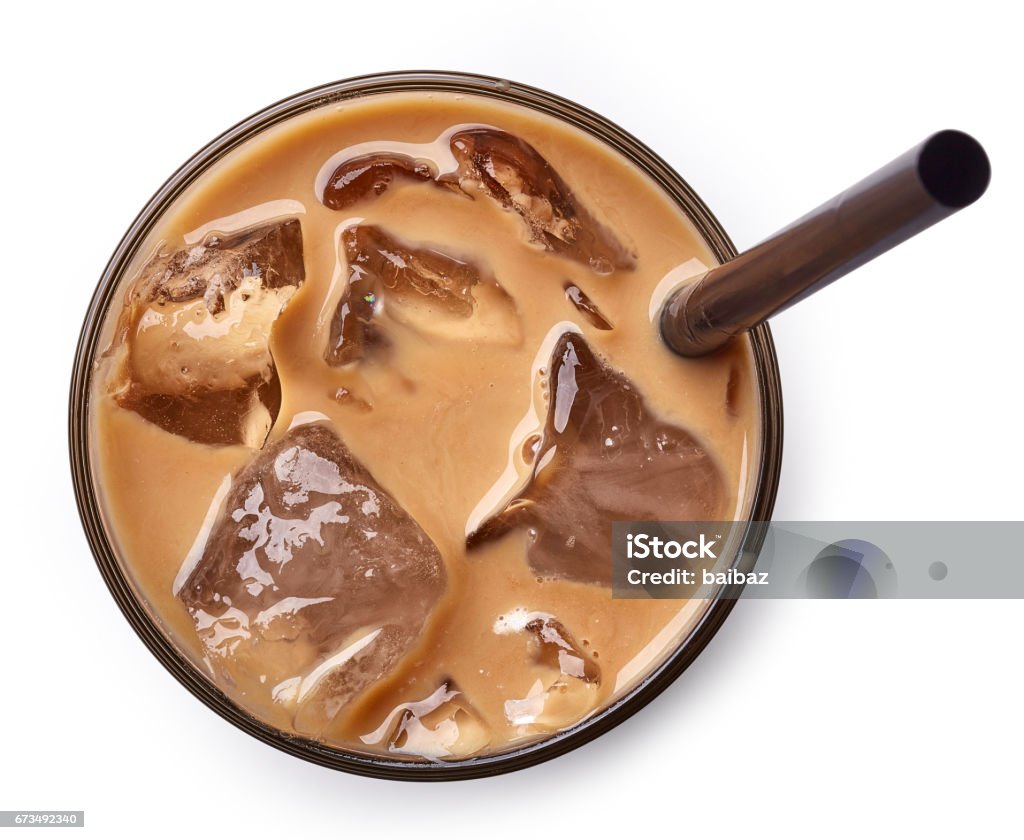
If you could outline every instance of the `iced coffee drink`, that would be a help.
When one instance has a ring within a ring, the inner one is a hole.
[[[612,598],[610,534],[614,520],[746,519],[758,453],[759,406],[750,344],[744,337],[708,359],[682,360],[661,343],[655,316],[674,286],[716,262],[691,222],[649,177],[591,135],[539,112],[485,97],[436,92],[380,94],[326,105],[268,128],[205,171],[164,214],[123,281],[108,317],[90,404],[94,470],[107,530],[141,600],[167,638],[238,707],[271,727],[342,750],[415,762],[456,760],[500,753],[569,729],[604,709],[652,671],[692,628],[707,605],[702,600],[620,600]]]

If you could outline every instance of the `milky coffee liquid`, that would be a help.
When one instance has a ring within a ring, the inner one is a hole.
[[[131,269],[105,325],[107,345],[92,396],[93,446],[103,510],[119,556],[153,617],[179,649],[247,712],[276,727],[346,749],[412,760],[448,760],[500,752],[567,728],[605,707],[661,661],[707,607],[704,601],[611,599],[609,528],[614,519],[729,519],[746,517],[759,453],[757,396],[751,349],[745,337],[709,359],[683,360],[664,347],[652,319],[670,288],[716,261],[689,220],[632,164],[584,133],[526,109],[470,95],[384,94],[321,108],[264,132],[204,174],[161,221]]]

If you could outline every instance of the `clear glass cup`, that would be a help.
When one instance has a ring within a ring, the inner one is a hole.
[[[719,223],[686,182],[650,149],[612,122],[574,103],[542,90],[497,78],[454,72],[401,72],[357,77],[318,87],[282,100],[234,126],[194,155],[151,198],[125,234],[104,271],[88,309],[76,351],[70,393],[69,441],[73,482],[81,520],[98,567],[117,604],[147,647],[187,689],[232,724],[278,749],[322,765],[367,776],[407,780],[449,780],[488,776],[519,769],[556,757],[599,736],[641,709],[678,677],[715,634],[735,603],[735,592],[716,596],[685,635],[657,666],[614,702],[571,728],[502,753],[454,761],[436,762],[397,760],[351,752],[279,730],[259,720],[231,701],[166,635],[119,560],[104,522],[90,448],[90,397],[97,360],[104,348],[102,333],[111,305],[118,305],[129,265],[162,215],[197,178],[234,149],[270,127],[301,114],[347,100],[384,93],[423,91],[442,91],[490,97],[530,108],[571,124],[608,145],[653,179],[695,226],[720,263],[736,256],[736,250]],[[769,327],[761,324],[750,333],[760,405],[760,456],[752,489],[749,523],[770,521],[781,465],[783,423],[779,370]],[[743,567],[759,552],[765,530],[747,526],[732,566]]]

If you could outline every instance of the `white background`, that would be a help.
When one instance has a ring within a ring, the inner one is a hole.
[[[564,758],[511,776],[447,785],[399,784],[345,776],[280,754],[232,728],[181,689],[136,639],[101,583],[74,512],[66,453],[66,393],[80,320],[106,260],[137,211],[171,171],[221,130],[276,99],[323,82],[378,70],[432,68],[480,71],[548,88],[607,115],[659,151],[700,193],[743,250],[938,129],[957,126],[986,144],[995,170],[990,192],[977,204],[775,320],[786,408],[785,464],[776,513],[778,519],[1020,519],[1024,509],[1020,366],[1022,156],[1020,30],[1001,3],[706,3],[668,14],[637,0],[616,3],[494,2],[239,4],[170,2],[113,7],[16,3],[5,11],[2,46],[3,409],[0,808],[86,809],[88,833],[98,837],[145,836],[284,836],[316,831],[334,836],[443,837],[480,832],[499,837],[661,836],[675,822],[680,836],[1019,836],[1022,725],[1021,602],[742,602],[700,659],[664,696],[618,730]]]

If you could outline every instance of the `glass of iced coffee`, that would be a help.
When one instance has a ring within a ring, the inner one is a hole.
[[[348,771],[393,778],[461,778],[510,770],[553,757],[600,734],[645,705],[692,661],[728,613],[732,601],[688,592],[673,600],[616,599],[611,593],[610,525],[618,520],[769,520],[782,448],[778,372],[767,326],[758,328],[707,359],[682,359],[663,346],[656,323],[660,305],[679,283],[735,255],[722,229],[681,178],[644,145],[596,114],[545,92],[495,79],[461,74],[409,73],[366,77],[324,86],[272,106],[218,138],[174,175],[140,214],[108,265],[88,313],[76,360],[71,409],[72,462],[81,516],[101,571],[132,626],[172,673],[207,704],[251,734],[301,757]]]

